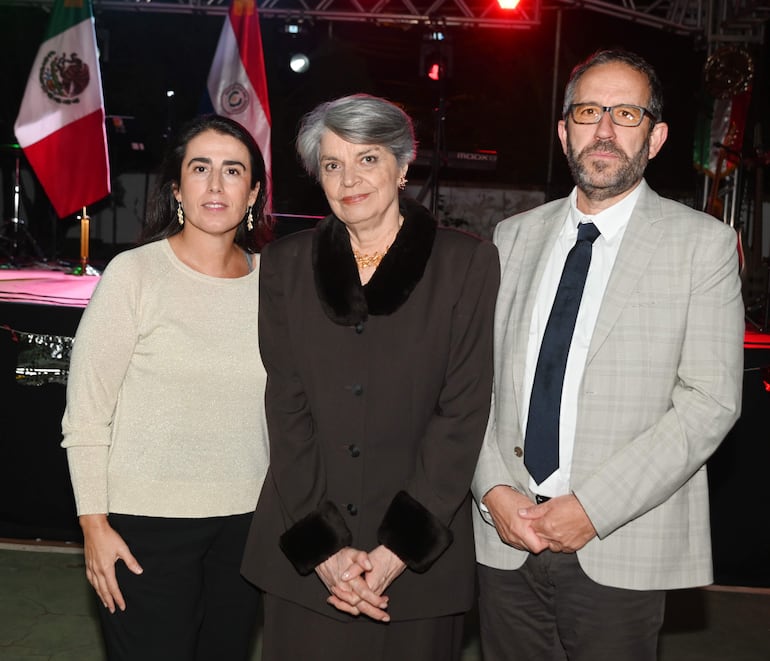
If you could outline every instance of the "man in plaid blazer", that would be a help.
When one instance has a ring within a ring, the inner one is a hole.
[[[501,222],[494,233],[502,268],[495,323],[495,388],[491,415],[474,481],[476,547],[479,573],[481,636],[485,661],[545,660],[612,661],[654,661],[667,590],[708,584],[712,579],[706,462],[739,416],[742,384],[744,317],[734,229],[712,217],[657,195],[643,180],[644,169],[666,141],[668,126],[661,121],[661,86],[655,71],[639,56],[623,51],[602,51],[575,68],[567,86],[558,133],[576,183],[571,195]],[[575,243],[578,223],[593,222],[601,233],[595,242],[567,362],[559,416],[558,469],[537,483],[524,463],[539,438],[526,433],[530,399],[541,342],[567,254]]]

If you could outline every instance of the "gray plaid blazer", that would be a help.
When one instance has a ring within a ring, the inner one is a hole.
[[[629,589],[673,589],[711,583],[712,577],[706,462],[740,414],[742,388],[744,316],[734,229],[712,217],[655,194],[643,180],[641,194],[627,228],[602,304],[590,347],[580,392],[571,486],[599,534],[577,553],[584,572],[597,583]],[[524,446],[519,416],[527,338],[533,306],[545,263],[568,209],[568,199],[561,199],[502,221],[494,232],[502,269],[494,326],[495,382],[491,414],[472,488],[477,503],[493,486],[504,484],[531,496],[522,450]],[[498,569],[517,569],[528,555],[502,543],[490,519],[476,507],[474,513],[477,561]]]

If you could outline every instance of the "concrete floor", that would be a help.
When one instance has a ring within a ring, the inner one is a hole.
[[[0,542],[0,661],[105,661],[92,592],[85,578],[82,551],[76,546],[52,547]],[[661,639],[659,661],[770,661],[770,589],[710,588],[674,592],[669,595],[666,619]],[[472,614],[468,618],[467,641],[462,661],[481,661],[475,620]],[[258,639],[252,661],[260,660]]]

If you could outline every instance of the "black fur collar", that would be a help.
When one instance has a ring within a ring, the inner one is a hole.
[[[399,233],[366,286],[361,285],[347,230],[342,222],[332,214],[318,223],[313,238],[313,265],[316,288],[324,310],[333,322],[342,325],[353,325],[365,321],[369,315],[389,315],[396,311],[408,298],[421,278],[432,249],[436,231],[436,221],[427,210],[415,201],[402,198],[400,208],[404,221]]]

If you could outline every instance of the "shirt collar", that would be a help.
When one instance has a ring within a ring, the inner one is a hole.
[[[623,234],[641,193],[642,187],[640,182],[632,191],[617,203],[595,215],[590,217],[591,221],[596,225],[605,241],[610,242]],[[576,208],[577,188],[574,187],[569,197],[569,212],[567,220],[572,232],[576,237],[578,224],[585,221],[587,217]]]

